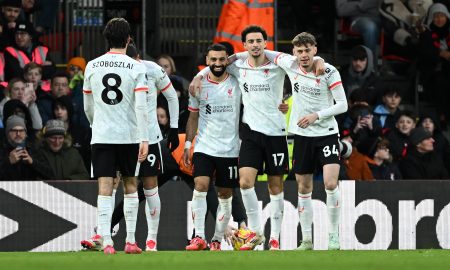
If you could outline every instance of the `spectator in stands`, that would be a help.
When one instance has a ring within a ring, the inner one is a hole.
[[[375,106],[377,100],[379,79],[375,71],[372,51],[368,48],[362,45],[358,45],[352,49],[351,58],[351,62],[348,66],[344,66],[341,73],[342,81],[345,90],[348,98],[349,98],[353,91],[357,89],[362,89],[365,93],[368,101],[371,106]]]
[[[397,164],[392,162],[392,157],[389,151],[389,141],[384,138],[379,138],[375,143],[373,148],[367,160],[369,168],[370,168],[375,180],[395,180],[402,179],[402,176]]]
[[[343,160],[343,163],[346,169],[346,172],[349,179],[352,180],[373,181],[374,178],[366,160],[367,158],[366,156],[360,153],[356,147],[352,147],[351,153],[349,157]],[[341,133],[342,137],[341,141],[345,142],[346,141],[353,145],[353,140],[348,132]]]
[[[383,50],[385,55],[395,55],[396,59],[397,60],[390,63],[390,68],[397,74],[404,75],[409,73],[404,71],[411,71],[407,68],[412,66],[409,64],[416,58],[418,46],[419,34],[424,31],[422,20],[425,16],[429,7],[432,3],[432,0],[411,1],[407,0],[381,0],[380,10],[382,21],[382,25],[385,32],[384,46]]]
[[[366,105],[361,104],[350,107],[349,113],[350,125],[347,120],[345,125],[349,125],[350,135],[353,141],[353,144],[358,150],[360,152],[367,155],[369,152],[368,150],[362,147],[376,140],[380,136],[381,132],[381,127],[379,126],[379,122],[374,116],[370,107]]]
[[[77,149],[83,160],[85,166],[88,171],[90,171],[91,163],[90,154],[91,156],[91,150],[90,146],[91,138],[91,132],[90,128],[86,128],[77,124],[73,120],[73,107],[72,102],[70,96],[65,95],[55,99],[52,106],[54,114],[54,119],[60,120],[64,122],[64,126],[68,133],[71,137],[72,141],[72,147]]]
[[[436,117],[432,114],[424,114],[418,122],[418,126],[423,128],[431,134],[434,141],[434,149],[437,154],[441,157],[448,172],[450,172],[450,144],[449,142],[442,132]]]
[[[187,122],[189,117],[188,102],[189,99],[188,94],[184,89],[182,85],[179,80],[176,79],[175,80],[173,76],[169,76],[173,86],[176,91],[178,96],[179,108],[179,122],[178,120],[179,133],[185,133],[185,130]]]
[[[2,8],[2,15],[0,21],[2,22],[1,26],[0,51],[1,51],[8,46],[14,44],[15,38],[15,30],[16,26],[21,10],[22,5],[21,0],[5,0],[1,2]]]
[[[86,180],[90,179],[82,158],[77,150],[72,147],[71,137],[67,133],[63,121],[54,119],[50,119],[46,124],[40,134],[40,143],[38,151],[44,158],[48,165],[51,169],[51,173],[47,179],[58,180]]]
[[[420,76],[426,95],[423,97],[430,97],[430,102],[437,107],[439,114],[445,116],[446,120],[450,121],[450,109],[448,105],[448,100],[450,100],[450,38],[450,15],[448,10],[444,4],[436,3],[431,6],[428,13],[428,16],[425,21],[427,28],[420,36],[420,48],[418,51],[420,63],[418,66],[420,71]]]
[[[434,141],[431,134],[422,127],[419,127],[412,130],[410,138],[411,146],[405,158],[400,161],[399,165],[404,179],[420,179],[424,180],[431,179],[448,179],[449,175],[440,156],[436,152],[433,145]]]
[[[158,104],[157,109],[157,117],[159,126],[163,136],[163,138],[167,138],[168,133],[170,129],[169,117],[169,113],[167,107],[161,104]]]
[[[28,22],[20,22],[16,24],[15,33],[15,43],[11,46],[6,47],[4,52],[5,62],[5,80],[8,81],[14,77],[23,77],[23,68],[27,63],[32,62],[42,65],[43,73],[43,79],[48,79],[55,71],[55,66],[49,57],[48,52],[49,48],[32,41],[35,37],[35,32],[32,24]]]
[[[377,45],[379,41],[381,24],[379,9],[380,0],[336,0],[336,7],[338,16],[343,17],[349,17],[351,21],[350,29],[362,35],[364,43],[374,54],[371,56],[377,56]]]
[[[30,62],[24,66],[24,72],[23,76],[26,82],[31,83],[33,84],[33,88],[37,98],[39,98],[43,95],[44,95],[50,91],[50,82],[47,80],[43,81],[42,78],[42,66],[34,62]]]
[[[387,86],[384,91],[382,97],[382,104],[376,106],[374,110],[374,114],[379,121],[379,123],[383,130],[383,134],[394,128],[399,117],[401,112],[399,108],[402,98],[400,92],[397,87],[391,86]]]
[[[26,85],[25,81],[20,78],[13,78],[9,83],[7,88],[7,94],[4,99],[5,103],[1,102],[0,107],[3,109],[7,101],[12,100],[18,100],[22,102],[26,106],[31,118],[32,123],[31,127],[35,130],[40,130],[42,127],[42,120],[39,111],[35,102],[36,98],[35,94],[30,85]]]
[[[89,128],[90,125],[86,116],[84,112],[83,94],[82,90],[84,77],[84,73],[86,66],[86,60],[82,57],[73,57],[68,61],[66,71],[69,76],[69,87],[71,90],[71,95],[73,106],[74,104],[73,118],[72,120],[74,124],[79,125],[85,128]]]
[[[165,71],[168,76],[170,76],[171,81],[177,80],[176,81],[180,82],[185,92],[187,90],[189,85],[189,81],[187,80],[178,73],[176,67],[175,63],[172,57],[168,55],[164,54],[161,54],[156,60],[156,61]]]
[[[25,121],[22,117],[15,115],[11,115],[6,122],[5,134],[6,141],[0,152],[0,180],[33,180],[42,179],[50,173],[50,168],[39,154],[33,152],[32,148],[27,140],[27,129]]]
[[[20,17],[19,16],[20,21],[24,21],[33,22],[32,15],[33,17],[34,13],[42,8],[39,0],[22,0],[21,3],[22,4],[21,8]]]
[[[53,75],[50,85],[51,89],[50,92],[46,92],[39,96],[37,102],[38,107],[42,118],[42,121],[44,125],[48,120],[53,118],[53,114],[52,105],[55,99],[65,95],[69,95],[70,91],[69,84],[69,79],[68,75],[64,72],[58,72]]]
[[[402,111],[397,121],[394,129],[390,130],[386,137],[390,141],[389,148],[391,154],[392,154],[394,162],[396,162],[401,159],[405,157],[409,148],[410,143],[409,138],[411,132],[416,126],[416,116],[412,112],[406,111]]]

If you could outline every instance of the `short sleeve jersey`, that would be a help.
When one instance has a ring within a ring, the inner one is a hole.
[[[154,62],[150,61],[142,61],[146,68],[146,72],[148,81],[149,92],[147,96],[147,100],[150,126],[149,127],[149,144],[154,144],[162,140],[162,136],[160,128],[158,124],[156,111],[157,107],[157,102],[158,90],[162,92],[166,90],[171,86],[171,82],[164,69]]]
[[[85,70],[85,74],[83,89],[84,94],[93,95],[94,107],[94,114],[92,126],[92,137],[91,144],[99,143],[112,144],[128,144],[140,142],[135,109],[135,92],[140,91],[148,91],[144,65],[129,57],[124,54],[109,52],[89,62]]]
[[[324,136],[338,133],[338,124],[333,116],[319,119],[314,123],[306,128],[302,128],[298,127],[297,123],[300,118],[308,114],[320,111],[334,105],[334,100],[331,91],[342,84],[340,75],[335,67],[325,62],[325,74],[317,77],[311,72],[305,72],[301,69],[296,57],[282,53],[275,58],[275,63],[285,70],[290,79],[292,87],[293,101],[292,109],[289,122],[289,132],[295,134],[310,137]]]
[[[248,58],[244,60],[238,59],[227,67],[228,72],[237,78],[242,94],[242,98],[244,106],[243,113],[243,122],[249,125],[251,129],[269,136],[281,136],[286,135],[286,122],[284,114],[278,110],[278,106],[282,103],[284,78],[286,74],[281,68],[270,62],[258,67],[254,67],[249,63]]]
[[[239,116],[241,100],[241,92],[238,86],[237,80],[233,77],[229,75],[226,79],[219,83],[210,80],[208,75],[202,81],[202,90],[200,94],[195,96],[190,95],[189,100],[189,110],[193,112],[199,112],[198,134],[195,143],[194,152],[199,152],[216,157],[238,157],[239,153]]]

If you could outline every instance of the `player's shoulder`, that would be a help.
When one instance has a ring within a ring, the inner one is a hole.
[[[144,60],[142,62],[146,68],[148,74],[155,75],[156,75],[159,77],[166,74],[164,69],[156,63],[152,61]]]
[[[337,68],[332,65],[328,63],[325,63],[324,67],[325,67],[324,75],[323,75],[327,80],[331,78],[331,75],[332,77],[335,73],[339,73],[338,72]]]

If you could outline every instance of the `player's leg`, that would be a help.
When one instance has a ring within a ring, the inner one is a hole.
[[[324,185],[327,196],[326,203],[328,212],[329,224],[329,242],[328,249],[332,250],[336,250],[340,249],[339,238],[340,201],[340,194],[338,186],[338,179],[340,167],[339,162],[339,147],[337,134],[321,137],[320,147],[319,156],[323,167]]]
[[[210,180],[214,171],[214,164],[210,156],[200,153],[194,153],[192,161],[194,168],[193,174],[194,176],[194,188],[191,206],[192,215],[196,236],[190,240],[190,244],[186,246],[186,250],[191,250],[193,251],[206,249],[207,245],[205,238],[205,217],[207,210],[207,205],[206,198]]]
[[[126,244],[124,249],[125,253],[132,254],[140,254],[142,251],[137,245],[135,238],[136,225],[139,206],[139,201],[137,189],[137,174],[139,171],[140,163],[137,162],[137,158],[139,149],[139,144],[130,144],[126,145],[120,145],[119,168],[123,176],[124,202],[124,214],[126,226]]]
[[[216,170],[216,179],[215,183],[217,187],[217,192],[219,204],[217,210],[217,214],[215,228],[215,232],[210,245],[210,250],[221,250],[221,241],[223,240],[225,232],[231,217],[232,211],[232,200],[233,188],[239,187],[238,164],[238,158],[214,158]]]
[[[148,229],[148,233],[146,241],[146,251],[157,251],[157,236],[159,224],[161,208],[161,203],[158,190],[158,175],[164,172],[164,168],[161,156],[160,143],[149,145],[149,153],[146,160],[142,162],[139,174],[142,178],[143,186],[143,191],[146,201],[145,211]]]
[[[296,249],[301,250],[309,250],[313,249],[312,234],[313,210],[312,202],[313,180],[312,178],[315,166],[314,145],[314,138],[310,138],[296,135],[294,137],[293,162],[293,171],[294,171],[298,187],[298,212],[302,235],[301,245]]]
[[[271,228],[269,244],[269,250],[280,250],[279,239],[283,219],[284,205],[283,181],[284,175],[288,173],[288,164],[289,158],[286,136],[265,136],[265,170],[268,175],[268,185],[270,196],[270,210]]]

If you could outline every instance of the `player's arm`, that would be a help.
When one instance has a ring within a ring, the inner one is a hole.
[[[161,90],[161,91],[168,102],[168,106],[170,119],[170,129],[167,142],[172,152],[178,147],[179,143],[178,130],[179,108],[179,104],[178,97],[174,88],[171,83],[167,87]]]
[[[84,109],[87,119],[92,127],[94,115],[94,103],[90,81],[89,71],[87,67],[85,74],[85,76],[83,86],[83,99]]]
[[[135,112],[137,121],[138,131],[140,143],[138,161],[141,162],[145,160],[147,156],[148,152],[149,130],[148,131],[149,121],[149,117],[147,109],[148,104],[147,103],[148,86],[147,85],[145,66],[142,64],[137,68],[139,69],[136,80],[136,86],[134,90],[135,94]]]
[[[193,140],[197,132],[198,126],[199,112],[198,99],[191,95],[190,94],[189,102],[189,106],[188,108],[190,112],[186,127],[186,133],[184,151],[183,159],[185,166],[189,166],[191,165],[190,158],[190,150],[192,143]]]
[[[336,103],[328,108],[321,110],[317,112],[318,116],[319,119],[333,116],[346,112],[348,108],[347,98],[346,97],[344,89],[341,82],[340,81],[333,85],[329,86],[329,88]]]
[[[292,63],[297,61],[297,57],[295,56],[280,52],[276,51],[273,51],[265,49],[264,51],[267,58],[267,59],[280,67],[285,70],[290,69],[292,64]],[[315,71],[315,75],[318,76],[324,74],[325,68],[325,63],[324,59],[319,56],[314,56],[313,59],[313,68]]]

